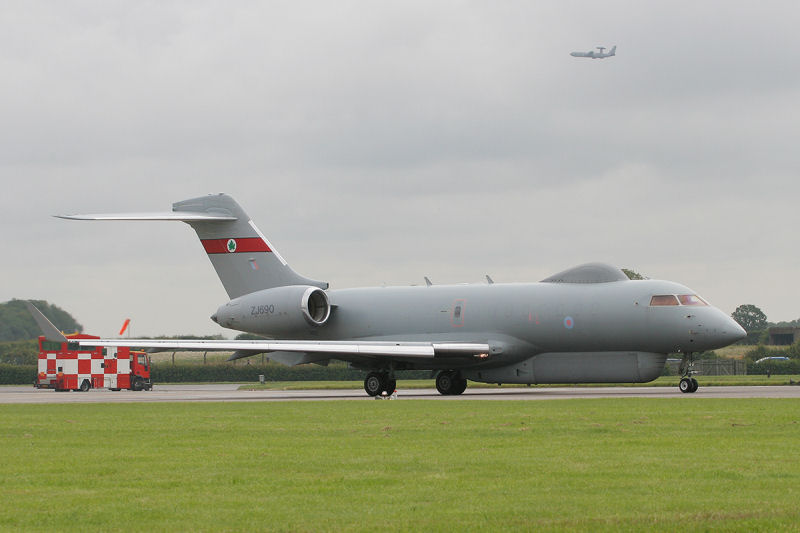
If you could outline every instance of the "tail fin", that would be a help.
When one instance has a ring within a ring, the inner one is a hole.
[[[182,201],[173,204],[173,212],[180,213],[187,212],[232,215],[236,220],[186,221],[196,232],[200,240],[228,294],[232,299],[258,290],[289,285],[311,285],[326,289],[328,284],[303,277],[294,271],[259,230],[244,211],[233,198],[224,194],[217,194]]]
[[[615,52],[617,47],[615,44],[611,49],[609,53],[610,56],[614,56],[616,55]]]
[[[174,203],[172,213],[143,213],[137,214],[59,215],[60,218],[83,220],[174,220],[186,222],[195,230],[226,291],[231,299],[260,290],[289,285],[310,285],[326,289],[329,284],[306,278],[296,273],[257,228],[236,201],[228,195],[220,193],[182,201]]]

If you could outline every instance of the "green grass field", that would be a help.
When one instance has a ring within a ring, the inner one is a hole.
[[[0,405],[0,428],[3,480],[0,490],[0,530],[334,531],[573,530],[597,531],[798,530],[800,519],[800,405],[796,400],[724,400],[678,398],[661,400],[635,399],[571,400],[544,402],[506,401],[448,401],[120,404],[70,405]]]

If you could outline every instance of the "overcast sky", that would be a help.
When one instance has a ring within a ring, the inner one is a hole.
[[[169,210],[174,201],[223,191],[234,196],[295,270],[311,278],[329,281],[332,288],[419,284],[427,274],[435,283],[481,282],[487,272],[498,282],[536,281],[581,262],[602,261],[687,285],[728,314],[743,302],[758,305],[772,322],[799,318],[800,138],[800,4],[796,2],[601,1],[473,2],[216,2],[11,1],[0,4],[0,175],[2,179],[1,302],[16,298],[45,299],[71,312],[93,335],[114,336],[126,317],[132,318],[132,335],[232,333],[207,318],[228,299],[192,229],[181,222],[72,222],[51,217],[59,213]],[[601,60],[572,58],[569,52],[618,45],[617,57]]]

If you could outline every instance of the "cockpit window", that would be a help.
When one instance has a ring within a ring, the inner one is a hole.
[[[691,294],[686,295],[679,295],[678,297],[681,305],[688,306],[708,306],[708,303],[703,300],[702,298],[697,295]]]
[[[678,306],[679,304],[677,297],[673,295],[654,295],[651,299],[650,306]]]

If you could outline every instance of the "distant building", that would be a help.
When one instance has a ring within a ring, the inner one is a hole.
[[[769,345],[790,345],[800,340],[800,327],[773,327],[768,329],[769,339]]]

